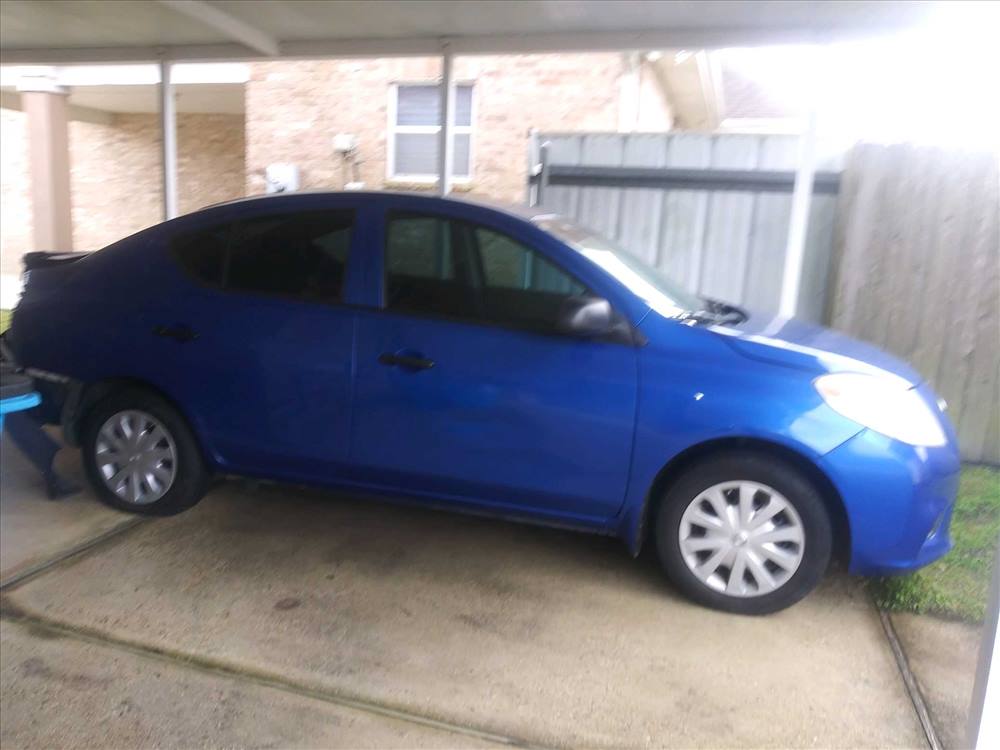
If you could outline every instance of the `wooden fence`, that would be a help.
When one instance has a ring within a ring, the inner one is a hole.
[[[950,415],[957,427],[964,459],[1000,464],[1000,178],[997,154],[957,152],[901,145],[886,146],[862,144],[849,153],[841,179],[828,307],[829,325],[876,344],[910,362],[948,402]]]

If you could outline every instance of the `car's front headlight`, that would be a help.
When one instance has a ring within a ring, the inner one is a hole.
[[[814,382],[816,389],[828,406],[843,416],[865,427],[894,439],[914,445],[929,446],[943,445],[947,439],[938,417],[921,397],[916,390],[903,380],[858,373],[834,373],[819,377]]]

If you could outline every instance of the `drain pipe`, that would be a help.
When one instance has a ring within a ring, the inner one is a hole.
[[[455,99],[453,75],[453,54],[449,42],[442,43],[440,104],[441,124],[439,135],[438,191],[441,196],[447,196],[451,191],[452,186],[453,144],[452,129],[454,121],[454,105]]]
[[[793,187],[792,202],[783,273],[779,310],[780,315],[784,317],[792,317],[796,314],[801,285],[802,271],[814,183],[816,151],[816,140],[817,120],[816,107],[812,106],[809,112],[806,129],[800,137],[798,160],[798,166]]]
[[[160,60],[159,112],[161,139],[162,183],[163,199],[163,214],[165,221],[178,216],[177,199],[177,139],[176,106],[172,77],[172,63],[166,58]]]

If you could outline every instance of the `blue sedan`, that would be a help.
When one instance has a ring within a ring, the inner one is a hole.
[[[609,242],[554,214],[422,196],[382,193],[300,193],[232,202],[173,219],[90,254],[26,256],[27,280],[5,342],[12,357],[41,380],[45,416],[81,447],[87,472],[100,497],[114,507],[146,514],[174,514],[197,503],[217,473],[351,488],[446,507],[618,536],[634,555],[649,540],[675,586],[700,603],[734,612],[765,614],[794,604],[819,582],[834,554],[846,559],[854,573],[881,574],[913,569],[946,553],[959,467],[954,431],[929,386],[907,366],[874,347],[799,320],[766,317],[693,295]]]

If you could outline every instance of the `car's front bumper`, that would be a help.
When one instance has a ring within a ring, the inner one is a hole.
[[[926,565],[943,555],[951,548],[949,525],[958,487],[960,464],[957,448],[953,438],[944,446],[926,447],[909,445],[869,430],[865,430],[823,457],[822,466],[841,494],[849,521],[851,544],[849,570],[854,573],[873,575],[901,573]]]

